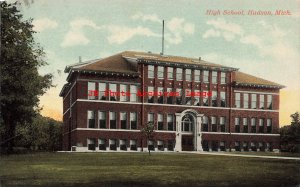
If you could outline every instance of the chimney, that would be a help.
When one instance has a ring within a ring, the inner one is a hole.
[[[79,57],[79,63],[83,62],[82,61],[82,59],[80,55]]]
[[[199,57],[199,61],[201,61],[201,57]]]

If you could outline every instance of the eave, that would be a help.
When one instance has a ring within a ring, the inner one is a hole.
[[[98,71],[92,70],[88,70],[76,69],[72,69],[69,74],[67,78],[67,81],[69,81],[73,74],[74,73],[80,73],[92,75],[96,75],[117,76],[128,77],[132,77],[134,78],[139,77],[140,74],[138,72],[134,73],[136,72],[120,72],[110,71],[106,71],[96,70]]]
[[[281,89],[286,87],[282,85],[274,85],[258,84],[248,83],[234,82],[234,86],[248,87],[257,88],[264,88],[277,89]]]
[[[236,71],[240,69],[237,68],[227,67],[216,67],[208,65],[202,64],[189,64],[180,62],[176,62],[162,61],[161,60],[157,61],[152,59],[137,59],[137,62],[141,64],[158,65],[158,64],[164,66],[176,67],[185,68],[197,69],[206,70],[218,70],[226,72]]]

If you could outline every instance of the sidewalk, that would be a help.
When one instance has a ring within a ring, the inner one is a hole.
[[[214,152],[179,152],[181,153],[185,153],[202,154],[206,155],[227,156],[243,157],[256,158],[266,158],[277,159],[294,160],[300,160],[300,157],[292,157],[276,156],[267,156],[253,155],[237,154],[224,153]]]

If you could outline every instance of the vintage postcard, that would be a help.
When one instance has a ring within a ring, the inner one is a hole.
[[[300,186],[300,86],[300,0],[217,0],[167,1],[151,0],[114,0],[18,0],[1,1],[1,78],[0,82],[1,104],[0,133],[1,137],[0,186]]]

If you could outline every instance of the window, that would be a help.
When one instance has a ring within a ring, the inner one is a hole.
[[[153,93],[154,91],[154,87],[149,86],[148,89],[148,103],[154,103],[154,97]]]
[[[168,114],[167,118],[168,128],[169,131],[174,131],[175,130],[174,125],[174,116],[172,114]]]
[[[212,105],[213,107],[217,107],[217,91],[212,91]]]
[[[240,102],[241,104],[240,99],[241,94],[239,93],[235,93],[235,106],[236,108],[240,108],[241,106]]]
[[[178,105],[182,105],[182,96],[183,98],[182,93],[182,89],[178,88],[177,87],[176,92],[179,93],[177,97],[176,98],[176,104]]]
[[[137,102],[137,86],[133,85],[130,85],[130,101],[135,102]]]
[[[216,117],[211,117],[212,133],[213,132],[217,132],[217,126],[216,121]]]
[[[208,132],[208,117],[207,116],[203,116],[203,123],[202,121],[203,125],[203,131]]]
[[[106,140],[104,139],[98,139],[99,145],[99,150],[106,150],[106,143],[105,145]]]
[[[264,119],[259,119],[259,133],[263,133],[264,131]]]
[[[271,111],[272,107],[272,95],[267,95],[267,109],[270,109]]]
[[[243,145],[243,150],[245,151],[249,151],[248,142],[244,142]]]
[[[191,69],[186,69],[185,72],[185,80],[187,81],[191,81],[192,78],[191,73]]]
[[[256,118],[251,118],[251,133],[256,133]]]
[[[96,83],[94,82],[88,82],[88,99],[95,99],[96,97],[95,98],[96,94]]]
[[[164,151],[164,144],[162,140],[158,140],[157,142],[157,146],[158,150],[163,151]]]
[[[225,117],[220,117],[220,130],[221,132],[225,132]]]
[[[125,85],[121,84],[120,87],[120,101],[124,101],[122,102],[128,101],[127,92],[127,85]]]
[[[168,92],[167,100],[167,104],[172,104],[173,102],[173,95],[172,97],[173,93],[172,94],[173,89],[171,88],[167,88],[167,94]]]
[[[192,127],[193,122],[192,124],[193,119],[191,115],[189,114],[185,114],[187,115],[183,116],[182,121],[182,131],[185,132],[192,132],[193,130],[193,125]]]
[[[235,151],[241,151],[241,149],[240,142],[235,142]]]
[[[256,109],[257,107],[257,98],[256,100],[257,96],[256,94],[251,94],[251,107],[252,109]]]
[[[235,118],[235,132],[240,132],[240,118]]]
[[[221,107],[226,107],[226,96],[225,92],[221,91],[220,94],[221,103]]]
[[[157,126],[158,124],[157,129],[160,130],[164,130],[163,127],[163,114],[158,114],[158,122]]]
[[[127,113],[125,112],[121,112],[120,114],[121,128],[122,129],[127,129]]]
[[[225,72],[221,72],[221,84],[226,84],[226,73]]]
[[[194,96],[194,105],[196,106],[200,106],[200,95],[199,97],[196,93]],[[200,93],[200,90],[196,90],[193,92],[197,93]]]
[[[148,65],[148,78],[154,78],[154,66],[150,65]]]
[[[212,82],[213,84],[217,84],[217,72],[216,71],[212,71]]]
[[[107,97],[106,93],[107,95],[106,90],[106,83],[99,83],[99,99],[102,100],[106,100],[106,95]]]
[[[260,109],[264,109],[264,95],[259,95],[260,100],[259,103],[259,107]]]
[[[160,66],[158,66],[158,79],[164,79],[164,67]]]
[[[116,140],[114,139],[109,139],[109,146],[110,150],[117,150],[116,144]]]
[[[243,108],[249,108],[249,94],[248,93],[244,93],[244,97]]]
[[[88,128],[95,128],[96,127],[95,124],[95,112],[94,111],[90,111],[89,109],[87,116],[88,114]]]
[[[164,91],[163,87],[158,87],[158,97],[157,102],[163,104],[164,102]]]
[[[196,82],[200,82],[200,78],[201,74],[200,75],[200,70],[194,70],[194,81]]]
[[[110,129],[116,129],[116,112],[109,112],[110,125]]]
[[[203,97],[203,106],[208,106],[208,98],[207,94],[204,96]],[[208,92],[207,90],[203,90],[203,92],[207,93]]]
[[[137,129],[137,113],[135,112],[131,112],[130,115],[130,129]]]
[[[243,118],[243,131],[244,133],[248,133],[248,123],[247,118]]]
[[[117,88],[116,84],[109,84],[109,100],[112,101],[116,101],[117,99]]]
[[[267,119],[267,133],[271,133],[272,131],[272,119]]]
[[[191,105],[191,90],[190,89],[186,89],[185,92],[185,104],[187,105]]]
[[[130,150],[137,150],[137,145],[136,147],[137,141],[138,140],[130,140]]]
[[[203,71],[203,81],[204,83],[208,83],[209,81],[209,71]]]
[[[102,111],[99,111],[98,115],[99,117],[99,128],[106,128],[106,112]]]
[[[148,113],[148,123],[152,123],[153,126],[154,124],[154,113]]]
[[[96,143],[95,145],[96,140],[93,138],[88,138],[87,141],[88,150],[93,150],[94,151],[96,147]]]
[[[176,80],[178,81],[182,80],[182,69],[181,68],[177,68],[176,71]]]
[[[127,143],[126,140],[127,139],[120,139],[119,142],[120,150],[127,151],[127,144],[125,143]]]
[[[172,67],[168,67],[168,78],[169,80],[173,80],[173,68]]]
[[[226,150],[225,147],[225,143],[226,142],[222,141],[220,143],[220,151],[225,151]]]
[[[154,151],[154,144],[153,140],[148,140],[148,150],[150,150]]]

